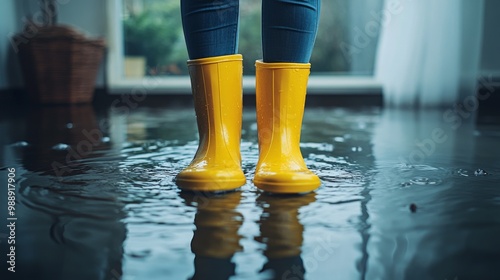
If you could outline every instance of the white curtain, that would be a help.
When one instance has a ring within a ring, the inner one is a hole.
[[[384,11],[385,16],[378,48],[375,69],[375,76],[384,85],[384,97],[386,105],[398,107],[426,107],[451,106],[467,95],[474,94],[480,62],[484,5],[483,0],[385,0]]]

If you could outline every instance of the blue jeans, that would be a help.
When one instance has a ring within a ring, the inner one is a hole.
[[[282,62],[309,63],[317,32],[320,7],[320,0],[262,0],[262,38],[263,62]],[[181,0],[182,21],[189,58],[194,59],[225,55],[236,54],[238,45],[239,9],[239,0]]]

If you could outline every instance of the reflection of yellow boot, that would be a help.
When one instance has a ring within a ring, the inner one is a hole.
[[[198,149],[194,158],[190,165],[178,174],[176,178],[176,184],[182,189],[194,191],[223,191],[237,188],[245,184],[246,180],[241,168],[240,142],[241,136],[242,106],[242,55],[231,55],[198,59],[187,61],[190,74],[200,140]]]
[[[306,90],[310,69],[310,64],[294,63],[265,63],[256,61],[256,96],[259,149],[259,158],[253,182],[259,188],[265,191],[276,193],[296,193],[309,192],[321,186],[319,178],[307,168],[300,150],[300,136],[305,103]]]
[[[300,208],[308,205],[316,200],[316,193],[308,193],[302,196],[294,196],[286,197],[261,194],[257,199],[257,203],[264,209],[259,222],[260,226],[260,236],[256,237],[256,241],[260,242],[266,245],[264,252],[265,256],[270,259],[275,259],[299,256],[301,251],[304,227],[300,222],[298,217]]]
[[[196,228],[191,244],[192,252],[198,257],[205,257],[219,259],[225,259],[230,258],[237,252],[242,250],[240,243],[241,236],[237,233],[243,222],[243,217],[236,209],[240,202],[241,198],[241,192],[234,192],[226,194],[222,196],[200,196],[190,193],[183,192],[181,195],[185,200],[187,204],[197,204],[197,211],[194,221]]]

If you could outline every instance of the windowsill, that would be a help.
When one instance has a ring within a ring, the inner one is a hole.
[[[380,94],[383,86],[372,77],[354,76],[321,76],[311,75],[308,86],[308,94],[321,95],[359,95]],[[160,78],[148,77],[140,79],[122,79],[110,84],[108,90],[110,94],[125,94],[134,92],[138,92],[156,95],[181,94],[191,94],[191,88],[189,76],[173,76],[171,77],[162,77]],[[253,94],[255,91],[255,76],[245,76],[243,79],[243,90],[244,94]]]

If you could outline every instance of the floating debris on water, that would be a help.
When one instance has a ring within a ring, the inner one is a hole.
[[[409,208],[412,213],[415,213],[417,210],[417,205],[415,203],[411,203],[409,207]]]

